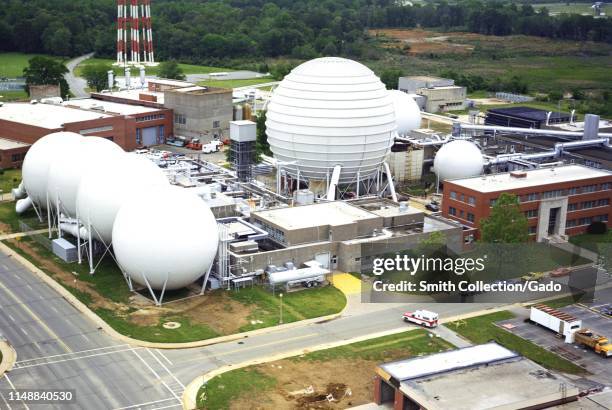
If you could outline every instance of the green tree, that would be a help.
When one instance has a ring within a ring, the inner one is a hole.
[[[89,87],[99,92],[103,90],[107,87],[108,79],[108,71],[112,68],[104,64],[93,64],[91,65],[85,65],[82,71],[83,76],[86,80]]]
[[[262,111],[256,121],[257,126],[256,143],[256,148],[258,163],[262,155],[272,156],[273,155],[269,144],[267,139],[266,128],[266,111]]]
[[[23,72],[26,83],[26,90],[29,96],[29,86],[34,85],[60,85],[60,91],[62,98],[67,98],[69,91],[69,86],[64,77],[65,74],[69,72],[63,63],[59,62],[52,58],[41,56],[37,56],[29,60],[29,66],[24,69]]]
[[[72,34],[68,28],[58,22],[50,26],[43,32],[42,39],[44,48],[47,53],[60,56],[68,56],[72,54],[72,49],[71,44],[72,38]]]
[[[403,74],[402,70],[398,69],[385,69],[381,74],[380,78],[382,82],[386,85],[387,89],[392,89],[390,90],[398,89],[398,85],[399,79]]]
[[[186,77],[181,68],[175,60],[169,60],[171,61],[166,61],[159,64],[158,69],[158,76],[162,78],[172,79],[179,80],[185,80]]]
[[[528,222],[526,217],[520,209],[519,202],[519,198],[515,195],[506,193],[502,193],[496,202],[493,206],[489,217],[482,220],[480,226],[482,241],[490,243],[522,243],[528,241]]]

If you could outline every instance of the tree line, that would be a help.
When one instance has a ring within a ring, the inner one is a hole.
[[[174,59],[197,63],[227,61],[238,58],[254,58],[285,56],[306,60],[320,55],[343,55],[367,58],[371,52],[366,29],[387,27],[408,28],[418,27],[460,30],[490,35],[522,34],[579,41],[612,42],[612,18],[595,19],[591,16],[567,15],[550,16],[546,9],[535,9],[529,4],[518,4],[509,0],[459,0],[451,2],[441,1],[412,5],[389,0],[155,0],[152,2],[154,23],[154,40],[159,60]],[[32,53],[44,53],[61,56],[72,56],[94,51],[100,56],[114,57],[116,44],[115,28],[116,0],[4,0],[0,12],[0,51],[16,51]]]

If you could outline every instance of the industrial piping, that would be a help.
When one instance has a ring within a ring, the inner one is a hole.
[[[559,157],[567,148],[571,148],[596,145],[607,144],[608,140],[607,138],[599,138],[601,139],[584,140],[569,142],[555,144],[554,149],[550,151],[530,154],[506,154],[500,155],[486,163],[486,165],[497,165],[505,163],[512,160],[522,159],[525,160],[539,159],[551,157]]]

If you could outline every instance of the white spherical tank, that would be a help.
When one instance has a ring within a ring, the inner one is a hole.
[[[394,104],[397,127],[397,131],[399,135],[404,135],[413,130],[421,127],[421,112],[415,100],[409,95],[399,90],[390,90],[389,93],[390,94]]]
[[[177,187],[168,187],[148,192],[133,197],[122,206],[117,215],[112,233],[116,258],[122,269],[138,284],[146,285],[145,277],[153,289],[162,289],[167,279],[166,289],[177,289],[187,286],[206,273],[214,261],[218,244],[218,230],[216,221],[211,211],[204,201],[194,194]],[[163,223],[159,221],[161,214],[164,218]]]
[[[76,143],[82,138],[79,134],[68,132],[58,132],[43,137],[33,144],[26,155],[22,167],[22,177],[25,189],[28,195],[33,202],[39,206],[46,209],[47,203],[47,189],[49,177],[49,173],[51,165],[57,157]]]
[[[138,155],[125,153],[116,157],[112,164],[104,167],[92,167],[82,177],[77,194],[76,206],[79,218],[87,228],[90,223],[93,228],[92,235],[108,244],[111,244],[113,226],[117,212],[129,197],[149,188],[154,187],[166,187],[170,185],[163,171],[149,159]]]
[[[337,164],[342,166],[340,183],[355,183],[358,172],[363,179],[373,176],[390,150],[396,130],[395,112],[392,100],[380,79],[367,67],[355,61],[334,57],[313,59],[298,66],[275,89],[268,105],[266,126],[268,141],[275,158],[281,161],[291,162],[296,161],[297,165],[286,165],[289,174],[296,178],[298,168],[302,178],[325,180]]]
[[[434,170],[440,182],[449,179],[465,178],[479,175],[482,173],[484,162],[483,156],[480,150],[474,143],[464,140],[454,140],[442,146],[435,156],[434,161]]]
[[[97,168],[107,169],[113,167],[118,157],[124,153],[123,149],[113,142],[102,137],[84,137],[57,155],[50,166],[47,192],[54,203],[59,197],[62,212],[72,217],[76,217],[76,202],[78,189],[83,175],[88,169]]]

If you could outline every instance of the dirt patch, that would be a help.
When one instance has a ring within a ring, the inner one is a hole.
[[[328,362],[286,359],[272,363],[264,364],[257,366],[257,370],[277,380],[277,387],[273,390],[238,398],[231,403],[230,409],[260,409],[264,408],[287,409],[343,409],[368,403],[372,401],[374,372],[377,362],[360,359],[338,359]],[[334,399],[329,402],[328,397]]]
[[[228,334],[237,333],[241,327],[248,324],[248,318],[253,309],[230,298],[226,292],[216,292],[214,293],[185,299],[168,303],[161,307],[144,307],[132,313],[128,317],[129,321],[137,325],[144,326],[148,326],[157,325],[161,318],[176,315],[188,318],[191,323],[202,324],[207,325],[220,334]]]

